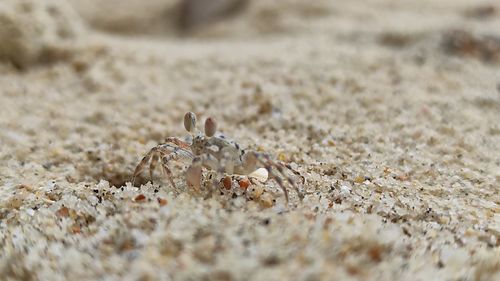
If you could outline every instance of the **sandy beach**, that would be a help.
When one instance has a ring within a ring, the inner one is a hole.
[[[3,0],[0,9],[0,280],[441,280],[500,281],[500,5],[494,1],[443,0],[401,1],[392,0],[316,1],[218,0],[214,7],[199,1],[157,0],[151,1]],[[189,110],[197,114],[200,126],[209,115],[217,119],[219,131],[246,149],[269,155],[277,162],[287,163],[304,177],[305,183],[289,173],[303,197],[284,179],[290,198],[288,205],[280,187],[273,179],[244,188],[232,185],[230,191],[213,187],[206,169],[201,190],[187,187],[184,172],[191,162],[170,162],[175,188],[158,168],[150,181],[147,166],[132,186],[132,173],[143,156],[167,137],[186,137],[182,116]]]

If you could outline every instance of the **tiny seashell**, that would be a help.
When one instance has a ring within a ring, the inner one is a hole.
[[[253,178],[263,183],[267,181],[268,177],[268,171],[264,168],[260,168],[256,170],[248,175],[248,177]]]

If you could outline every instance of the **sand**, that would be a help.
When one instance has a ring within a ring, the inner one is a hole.
[[[98,6],[96,1],[6,1],[0,3],[0,199],[0,280],[500,280],[500,42],[500,6],[484,1],[298,1],[252,1],[241,12],[185,30],[178,27],[178,1],[112,1]],[[290,164],[306,178],[306,184],[297,184],[306,197],[301,202],[292,187],[288,205],[279,187],[272,180],[261,186],[267,192],[261,197],[192,190],[186,187],[183,170],[189,163],[172,165],[176,189],[156,170],[152,185],[145,170],[134,187],[130,182],[134,168],[144,154],[168,136],[185,137],[182,119],[185,112],[194,111],[202,122],[208,115],[218,119],[220,131],[246,148],[264,152]],[[113,13],[115,2],[123,3]]]

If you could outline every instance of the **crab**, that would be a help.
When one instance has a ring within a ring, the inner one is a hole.
[[[224,174],[234,174],[247,176],[265,168],[267,175],[264,180],[271,179],[275,181],[283,191],[287,204],[289,200],[288,190],[285,181],[294,189],[301,201],[304,197],[293,177],[300,177],[303,184],[305,179],[299,172],[295,170],[287,163],[273,160],[268,154],[242,149],[239,144],[220,134],[216,134],[217,128],[217,121],[212,117],[208,117],[204,122],[204,134],[196,129],[197,116],[192,112],[187,112],[184,116],[184,127],[189,134],[186,141],[176,137],[167,137],[165,141],[150,149],[134,169],[132,184],[149,162],[149,175],[152,180],[153,172],[160,161],[161,168],[172,187],[176,188],[172,172],[168,164],[172,161],[180,161],[189,165],[185,172],[186,183],[188,187],[200,189],[202,184],[202,174],[204,168],[218,174],[217,178],[222,179]],[[287,171],[295,175],[291,177]],[[215,177],[213,183],[218,184]]]

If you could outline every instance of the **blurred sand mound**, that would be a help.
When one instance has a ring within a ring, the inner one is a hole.
[[[193,35],[205,37],[234,37],[253,36],[286,32],[296,32],[305,27],[304,23],[310,20],[314,21],[330,14],[333,8],[333,2],[324,0],[312,1],[290,0],[277,1],[257,0],[250,1],[234,0],[216,0],[212,1],[194,0],[155,0],[149,1],[133,0],[124,2],[119,0],[111,0],[103,2],[98,0],[81,1],[72,0],[72,2],[85,20],[93,27],[104,31],[125,34],[165,36],[178,36]]]
[[[8,61],[12,63],[19,68],[23,68],[30,64],[45,61],[50,61],[58,58],[64,55],[64,48],[78,37],[84,30],[82,23],[78,15],[66,1],[62,0],[5,0],[0,2],[0,59]]]

